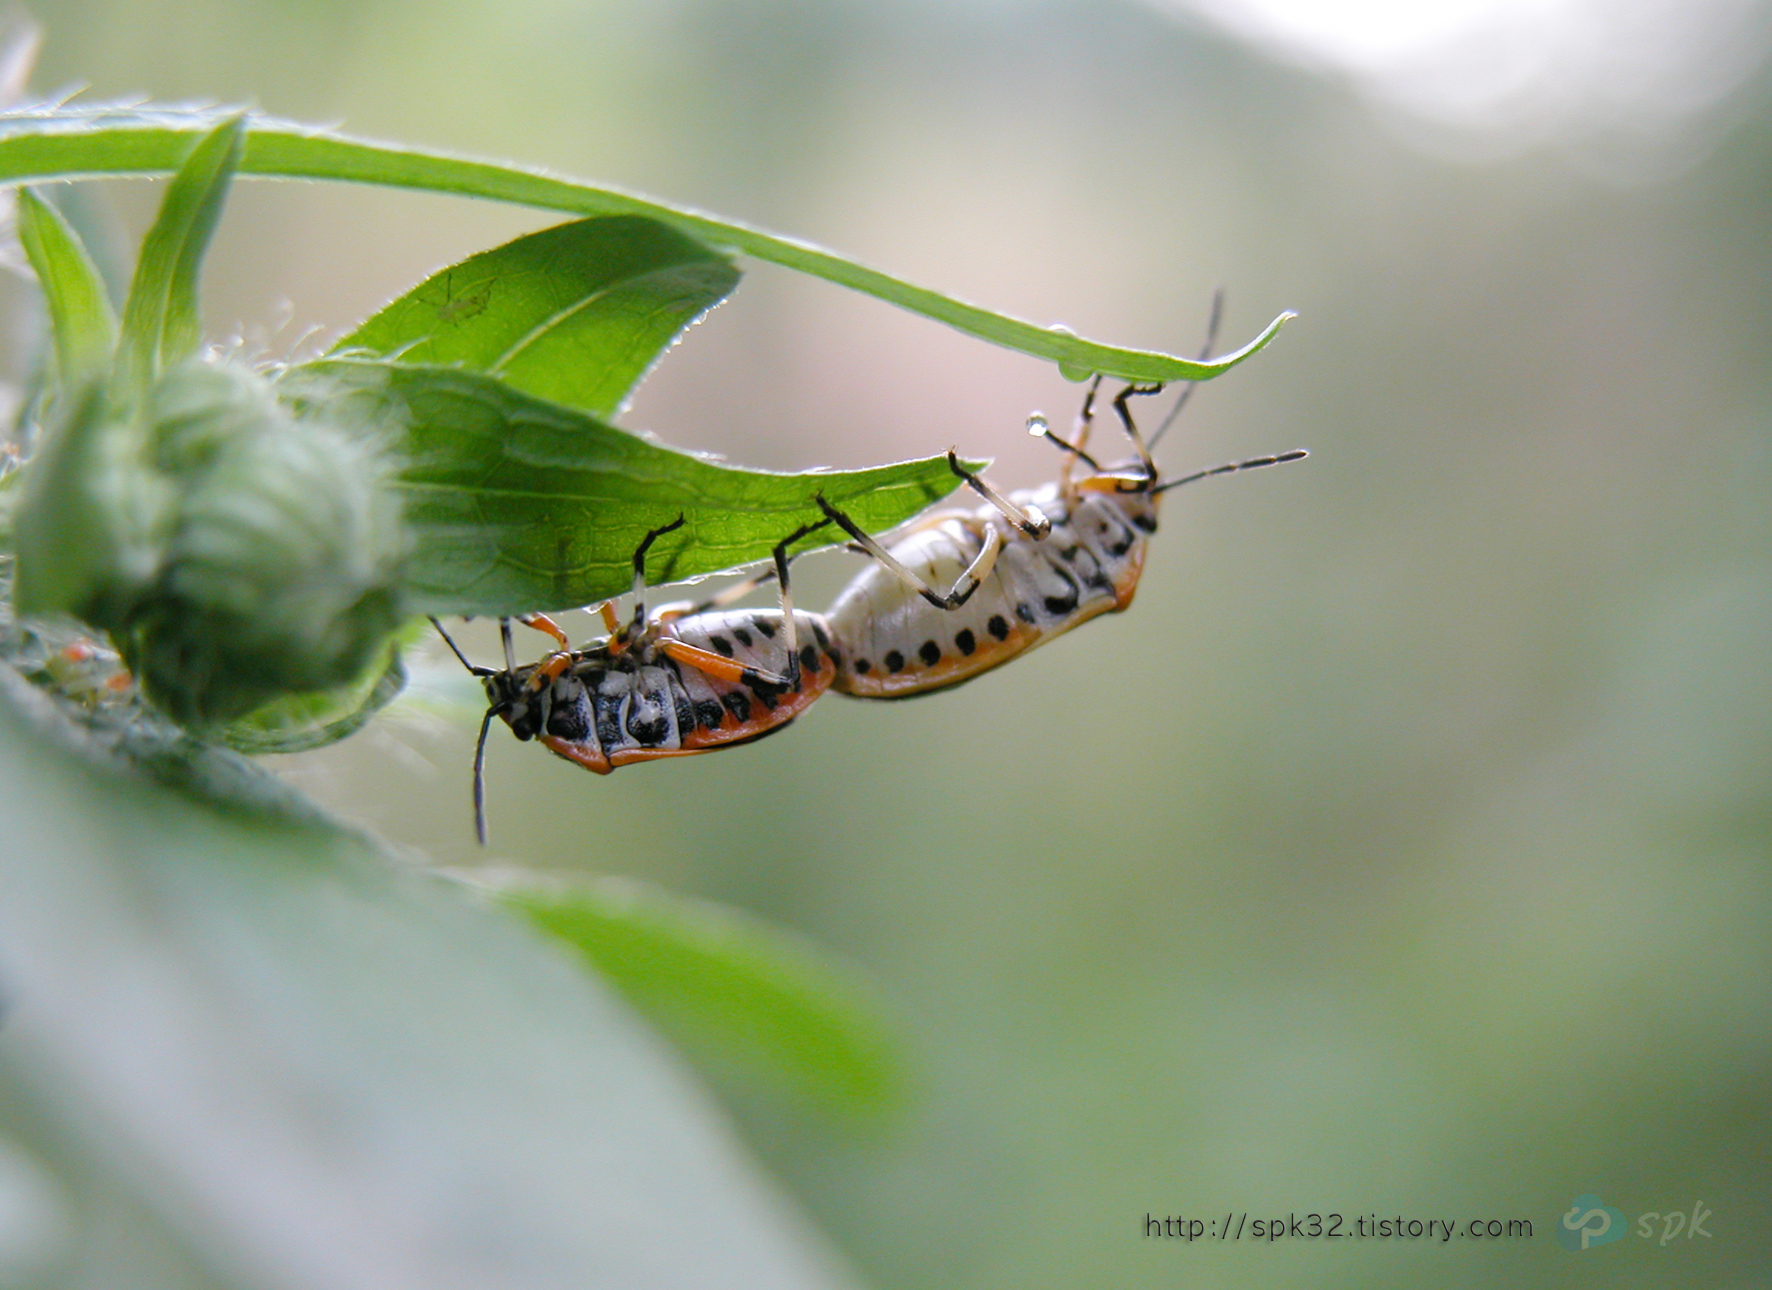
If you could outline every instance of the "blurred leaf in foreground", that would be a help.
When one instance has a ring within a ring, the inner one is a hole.
[[[0,1030],[0,1138],[34,1159],[69,1206],[50,1284],[72,1287],[328,1287],[334,1290],[555,1290],[559,1287],[823,1287],[848,1283],[802,1221],[755,1172],[716,1113],[651,1036],[585,974],[511,919],[461,900],[455,887],[395,867],[364,840],[288,804],[289,793],[243,760],[148,730],[124,738],[162,746],[161,763],[184,761],[182,793],[93,760],[47,699],[0,666],[0,943],[6,1026]]]
[[[875,1006],[849,978],[812,949],[786,933],[731,910],[666,895],[631,882],[610,880],[567,888],[510,887],[499,897],[545,930],[567,941],[636,1004],[694,1047],[707,1047],[828,1107],[865,1115],[888,1109],[901,1093],[902,1074],[893,1041]]]

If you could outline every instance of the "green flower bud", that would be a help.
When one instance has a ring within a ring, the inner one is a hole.
[[[328,423],[321,402],[301,416],[279,401],[269,380],[242,367],[192,361],[159,377],[139,409],[76,428],[70,445],[52,445],[44,480],[19,523],[34,525],[39,541],[20,544],[20,590],[31,586],[38,566],[64,607],[109,630],[148,697],[185,725],[216,726],[283,696],[344,686],[384,659],[388,637],[403,616],[399,584],[408,541],[389,477],[394,465],[378,443]],[[61,517],[99,521],[77,564],[40,558],[60,524],[52,511],[58,495],[68,507]]]

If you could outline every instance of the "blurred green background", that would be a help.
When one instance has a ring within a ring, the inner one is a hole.
[[[1173,494],[1135,607],[956,692],[891,706],[830,698],[779,740],[599,779],[495,733],[487,768],[495,847],[475,849],[467,793],[474,717],[405,703],[348,743],[277,765],[322,803],[446,864],[634,875],[786,922],[854,962],[891,1000],[915,1075],[911,1102],[887,1125],[830,1124],[742,1078],[715,1073],[751,1144],[877,1286],[1772,1285],[1772,873],[1772,145],[1763,6],[1587,8],[1630,67],[1679,56],[1668,85],[1550,69],[1489,111],[1433,62],[1261,42],[1227,0],[1228,25],[1154,4],[978,0],[946,4],[325,0],[47,3],[38,88],[241,102],[368,136],[537,164],[804,236],[936,289],[1110,342],[1191,352],[1217,286],[1228,288],[1226,344],[1240,344],[1283,307],[1302,314],[1260,358],[1202,389],[1161,454],[1172,471],[1303,445],[1310,464]],[[1068,419],[1079,392],[1050,369],[829,286],[760,265],[645,386],[624,423],[760,467],[856,466],[947,449],[996,457],[1000,485],[1037,484],[1055,464],[1020,428],[1032,408]],[[214,336],[280,358],[315,324],[337,333],[446,261],[552,220],[537,213],[363,188],[241,184],[206,272]],[[1144,1237],[1145,1215],[1212,1218],[1230,1211],[1532,1220],[1531,1241],[1182,1242]],[[1705,1206],[1710,1238],[1638,1239],[1568,1254],[1549,1233],[1583,1192],[1636,1215]],[[840,553],[804,563],[803,603],[825,604],[856,566]],[[439,651],[415,691],[473,699]],[[132,236],[156,199],[144,183],[113,185]]]

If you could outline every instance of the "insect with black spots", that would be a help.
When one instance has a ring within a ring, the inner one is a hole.
[[[489,727],[495,717],[505,721],[519,740],[536,740],[556,754],[601,775],[636,762],[703,753],[750,742],[782,729],[830,687],[840,667],[836,642],[823,616],[793,609],[788,578],[788,547],[829,521],[803,526],[774,548],[772,575],[780,584],[780,609],[724,609],[758,582],[756,578],[701,604],[672,604],[646,612],[645,557],[652,543],[683,525],[682,517],[647,534],[634,553],[634,601],[631,620],[621,625],[611,601],[599,609],[610,635],[574,650],[564,629],[543,614],[517,620],[553,636],[559,647],[534,664],[517,665],[509,617],[500,620],[506,667],[498,670],[472,664],[433,617],[433,624],[465,667],[482,681],[489,705],[482,720],[474,758],[474,803],[477,837],[485,844],[484,757]]]
[[[961,467],[951,452],[949,465],[989,503],[972,510],[940,508],[917,519],[887,547],[821,498],[824,514],[875,560],[854,578],[827,613],[828,625],[843,645],[844,664],[831,686],[839,693],[878,699],[909,697],[961,684],[1099,615],[1126,609],[1133,600],[1164,492],[1202,480],[1305,458],[1304,449],[1234,463],[1163,481],[1151,451],[1174,421],[1194,387],[1190,383],[1147,444],[1135,424],[1128,400],[1158,394],[1164,386],[1127,384],[1112,400],[1113,409],[1136,454],[1128,461],[1105,467],[1088,451],[1101,376],[1090,383],[1071,442],[1057,437],[1038,413],[1028,421],[1030,432],[1048,439],[1066,454],[1057,480],[1039,489],[1001,495]],[[1209,357],[1221,310],[1216,301],[1202,359]]]

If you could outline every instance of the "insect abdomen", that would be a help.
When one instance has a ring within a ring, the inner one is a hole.
[[[1011,500],[1043,506],[1054,520],[1050,535],[1036,542],[1006,524],[993,507],[914,532],[891,548],[891,553],[932,586],[949,587],[982,548],[986,526],[996,526],[1003,544],[994,567],[965,604],[951,611],[930,604],[877,563],[861,572],[829,612],[831,624],[846,646],[846,661],[832,688],[864,699],[908,697],[960,684],[1100,614],[1124,608],[1130,602],[1144,556],[1144,537],[1119,499],[1085,498],[1066,514],[1045,494],[1017,494]]]

